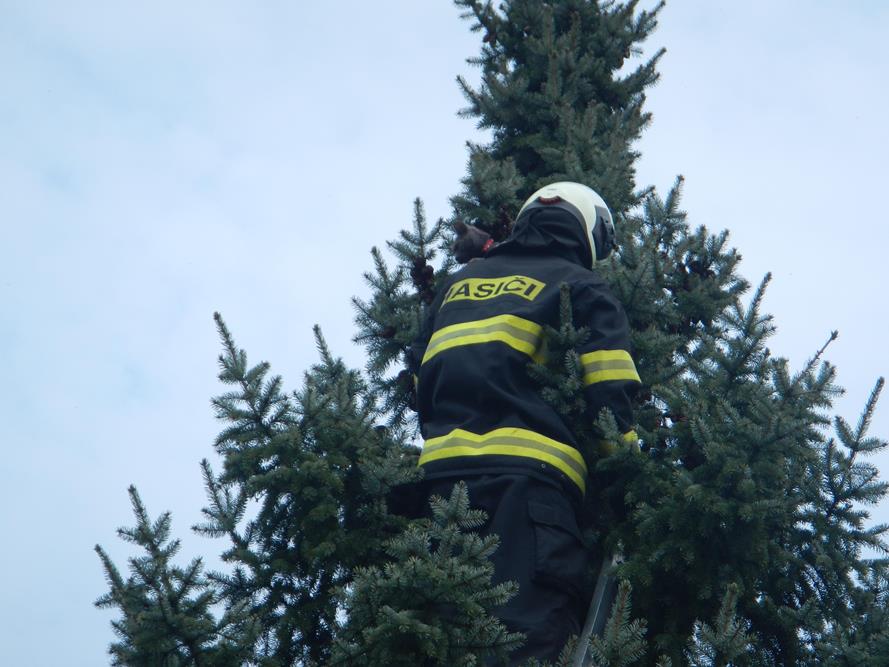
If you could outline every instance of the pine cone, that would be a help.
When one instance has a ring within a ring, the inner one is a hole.
[[[689,271],[698,275],[705,279],[710,278],[715,276],[715,272],[710,268],[710,264],[706,262],[695,260],[690,260],[686,265]]]
[[[434,271],[433,267],[427,264],[425,258],[419,257],[414,259],[410,274],[414,285],[418,292],[422,292],[431,289],[434,277]]]

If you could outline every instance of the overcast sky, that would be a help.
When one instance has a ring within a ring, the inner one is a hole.
[[[463,61],[478,52],[478,40],[448,1],[237,2],[133,3],[0,0],[0,352],[7,374],[0,397],[0,540],[0,639],[4,665],[106,665],[112,614],[90,606],[107,589],[92,545],[102,543],[122,567],[130,550],[116,539],[115,528],[132,523],[125,488],[135,482],[153,516],[170,508],[184,557],[216,555],[224,545],[188,534],[204,502],[198,462],[209,455],[217,428],[208,400],[219,391],[212,311],[219,310],[253,361],[269,360],[293,389],[315,357],[311,326],[320,323],[334,351],[360,367],[363,353],[354,346],[350,295],[365,292],[360,273],[370,266],[368,251],[410,224],[413,197],[423,197],[430,219],[449,215],[448,202],[466,168],[465,140],[479,137],[471,123],[454,115],[464,104],[453,77],[477,75]],[[889,4],[878,2],[725,2],[672,0],[650,45],[667,47],[661,81],[648,97],[655,120],[642,141],[638,183],[666,190],[680,172],[687,177],[684,204],[692,223],[729,231],[745,259],[740,270],[755,284],[767,270],[775,275],[765,303],[780,328],[771,348],[799,368],[835,328],[842,334],[828,353],[848,391],[837,409],[854,420],[877,377],[888,373],[885,209],[889,54],[883,46],[889,25]],[[889,400],[874,419],[873,433],[889,436]],[[886,504],[874,513],[889,522]],[[889,456],[879,462],[889,476]]]

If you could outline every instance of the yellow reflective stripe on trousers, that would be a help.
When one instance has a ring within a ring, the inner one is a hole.
[[[584,369],[584,383],[588,385],[609,380],[628,380],[641,382],[630,354],[624,350],[600,350],[581,355],[580,359]]]
[[[467,456],[500,455],[529,458],[548,463],[565,474],[584,492],[587,473],[587,468],[582,456],[575,448],[532,431],[519,428],[507,427],[494,430],[484,434],[477,434],[461,429],[456,429],[447,435],[429,439],[425,443],[419,461],[419,465],[444,459]]]
[[[422,361],[424,363],[442,351],[455,347],[496,341],[504,343],[517,350],[533,357],[537,351],[540,344],[542,329],[541,325],[513,315],[501,315],[494,317],[447,326],[435,332],[431,338]]]

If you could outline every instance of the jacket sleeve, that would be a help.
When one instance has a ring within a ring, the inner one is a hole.
[[[598,281],[582,285],[572,294],[575,325],[590,329],[590,338],[578,350],[583,368],[585,392],[591,418],[596,419],[603,408],[608,408],[613,414],[626,442],[635,444],[638,439],[633,428],[632,400],[641,384],[631,353],[628,321],[622,306],[604,283]]]
[[[434,327],[434,319],[436,310],[433,304],[427,307],[425,311],[422,315],[422,319],[419,331],[417,336],[409,347],[407,355],[407,366],[413,377],[415,386],[419,375],[420,366],[430,339],[432,335]]]
[[[422,314],[420,327],[417,335],[411,344],[406,355],[407,367],[413,377],[415,390],[419,374],[421,364],[431,337],[434,332],[434,325],[435,317],[442,304],[444,296],[453,280],[449,278],[438,290],[434,299],[426,308]]]

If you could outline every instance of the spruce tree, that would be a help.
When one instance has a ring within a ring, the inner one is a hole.
[[[351,581],[354,568],[381,562],[384,542],[402,528],[404,520],[388,511],[385,498],[393,484],[415,478],[415,452],[375,423],[378,410],[361,376],[332,356],[317,328],[316,335],[321,361],[306,373],[302,389],[290,395],[283,392],[281,377],[268,377],[268,363],[249,367],[245,352],[237,348],[225,324],[216,316],[223,345],[220,379],[234,389],[214,400],[218,417],[227,424],[215,443],[224,465],[218,476],[204,463],[205,478],[210,504],[204,511],[208,521],[194,529],[210,537],[225,537],[231,545],[221,556],[234,570],[213,576],[229,606],[248,604],[262,626],[262,643],[257,652],[262,665],[321,664],[328,659],[339,621],[342,588]],[[259,504],[254,515],[244,513],[248,500]]]
[[[117,530],[120,537],[144,550],[146,554],[129,559],[131,576],[125,580],[104,549],[97,545],[96,550],[103,564],[110,590],[95,603],[100,607],[120,609],[122,617],[111,624],[119,640],[109,647],[113,665],[151,667],[226,667],[243,663],[250,659],[259,629],[255,619],[243,605],[231,605],[217,620],[212,608],[221,601],[218,591],[204,574],[201,559],[193,559],[185,568],[172,563],[180,547],[179,540],[170,540],[171,516],[168,511],[152,522],[135,487],[130,486],[129,493],[136,521],[136,526]]]
[[[199,533],[227,540],[226,573],[184,575],[176,627],[188,629],[181,643],[163,638],[165,599],[149,584],[171,569],[167,522],[144,532],[148,554],[126,583],[102,551],[111,591],[100,603],[121,609],[118,664],[140,664],[147,651],[161,651],[189,665],[188,641],[210,655],[223,641],[222,627],[235,626],[233,647],[253,637],[251,657],[213,663],[274,665],[397,664],[401,647],[421,665],[465,664],[511,645],[489,612],[508,589],[492,587],[483,557],[495,544],[470,534],[476,519],[460,495],[436,503],[432,520],[409,521],[390,511],[391,489],[417,477],[410,379],[402,369],[405,353],[436,290],[455,267],[449,248],[452,224],[472,223],[503,240],[524,198],[546,182],[568,178],[590,185],[605,197],[616,216],[619,251],[600,269],[627,310],[637,366],[644,385],[635,405],[641,449],[614,447],[619,435],[610,414],[589,415],[581,394],[582,378],[575,348],[587,335],[564,294],[561,326],[547,331],[549,359],[528,369],[543,394],[572,426],[592,474],[584,506],[593,567],[612,549],[623,550],[622,585],[606,634],[590,647],[598,665],[885,665],[888,562],[864,558],[865,548],[885,553],[885,526],[869,526],[866,507],[885,498],[887,488],[865,456],[888,446],[867,433],[883,382],[878,381],[855,426],[830,413],[839,390],[824,347],[798,366],[772,355],[767,343],[776,325],[762,307],[769,276],[751,293],[727,234],[692,227],[681,208],[682,178],[664,195],[635,184],[633,144],[650,120],[643,107],[662,49],[633,69],[626,65],[653,31],[662,5],[640,12],[636,2],[510,0],[501,3],[455,0],[482,39],[480,88],[459,81],[469,103],[463,113],[491,132],[488,143],[470,145],[468,170],[448,220],[429,225],[418,199],[412,227],[388,246],[395,264],[374,249],[370,298],[356,301],[359,342],[368,350],[367,373],[347,369],[318,338],[321,358],[296,393],[286,393],[266,363],[250,367],[220,319],[222,381],[233,389],[213,402],[225,427],[215,443],[223,465],[219,474],[202,464],[209,502]],[[218,621],[211,614],[209,593],[226,615]],[[463,584],[446,588],[447,574],[457,572]],[[421,597],[413,573],[430,579]],[[457,608],[477,619],[470,629]]]
[[[881,381],[855,430],[828,413],[840,389],[834,385],[835,370],[817,353],[795,373],[787,360],[773,357],[766,345],[775,325],[761,310],[768,276],[747,301],[748,283],[737,273],[740,256],[728,243],[728,233],[690,227],[680,206],[682,178],[662,197],[653,189],[635,191],[632,143],[649,120],[642,108],[645,88],[657,80],[656,63],[662,51],[623,77],[624,60],[654,28],[660,5],[650,12],[637,12],[636,3],[605,3],[585,1],[487,3],[457,0],[483,38],[482,56],[469,61],[482,67],[482,86],[476,91],[460,80],[471,106],[462,112],[490,131],[490,143],[472,146],[463,192],[453,198],[453,220],[473,223],[502,240],[524,198],[544,182],[575,179],[601,191],[617,215],[620,252],[601,269],[626,308],[643,386],[636,408],[643,456],[621,451],[602,457],[601,436],[616,434],[607,417],[594,428],[580,396],[579,362],[570,352],[585,335],[566,321],[559,332],[550,332],[551,365],[529,370],[540,382],[542,392],[574,427],[594,476],[586,507],[597,557],[620,545],[627,557],[619,572],[634,584],[636,613],[647,622],[650,644],[644,661],[653,664],[662,650],[678,665],[707,657],[688,648],[710,638],[717,664],[733,644],[725,634],[740,627],[750,642],[734,663],[787,665],[814,663],[822,658],[817,647],[825,634],[854,626],[853,600],[863,599],[855,581],[884,572],[884,564],[863,559],[863,548],[885,549],[882,527],[865,528],[865,507],[886,495],[875,469],[861,457],[886,445],[866,436]],[[722,609],[727,590],[732,590],[738,621],[726,624]],[[382,308],[379,322],[396,322],[397,315]],[[419,321],[422,302],[416,299],[410,323]],[[408,271],[411,254],[399,254],[402,271]],[[383,304],[385,296],[375,292],[370,303]],[[418,245],[412,258],[429,258]],[[409,330],[397,333],[406,342],[415,332]],[[833,420],[836,438],[825,432]],[[434,277],[447,278],[447,266]]]
[[[482,665],[488,656],[502,661],[521,641],[521,635],[508,632],[491,614],[492,610],[507,601],[515,592],[515,583],[490,584],[494,569],[489,558],[499,543],[495,536],[481,537],[469,531],[483,527],[486,517],[483,511],[470,509],[470,499],[465,485],[457,484],[449,499],[432,497],[432,519],[418,521],[389,542],[387,550],[392,560],[383,567],[363,568],[357,572],[346,601],[350,619],[337,643],[332,665],[407,667],[428,664],[460,666]]]
[[[417,452],[405,435],[382,424],[388,415],[360,374],[332,355],[316,329],[320,361],[306,373],[301,390],[285,394],[281,377],[269,375],[269,363],[251,366],[219,315],[215,317],[223,345],[219,379],[232,389],[212,401],[224,426],[215,443],[224,468],[217,474],[206,460],[201,463],[208,500],[204,522],[193,527],[197,533],[229,542],[220,557],[229,569],[203,576],[199,559],[183,571],[169,563],[180,543],[169,540],[170,514],[151,524],[135,490],[131,490],[138,526],[120,531],[120,536],[145,548],[148,554],[130,562],[134,574],[126,583],[104,550],[97,546],[112,590],[96,604],[119,609],[123,618],[112,623],[121,640],[110,648],[119,665],[259,665],[271,667],[341,664],[396,664],[382,657],[404,651],[431,664],[482,664],[474,658],[504,654],[522,638],[508,633],[489,612],[512,593],[509,584],[489,585],[492,569],[487,557],[496,547],[496,538],[481,539],[472,531],[480,522],[479,512],[470,511],[465,491],[432,506],[433,521],[412,521],[389,511],[391,487],[418,479]],[[412,653],[402,642],[407,635],[418,641]],[[417,588],[423,589],[425,604],[417,608]],[[222,618],[215,621],[211,611],[221,606]]]
[[[546,182],[570,180],[588,184],[605,198],[614,213],[622,213],[639,201],[634,182],[636,153],[631,146],[651,119],[643,109],[646,89],[657,81],[656,65],[664,49],[627,74],[621,74],[627,60],[640,52],[640,47],[654,29],[663,2],[651,10],[637,11],[638,1],[616,2],[514,0],[501,3],[497,10],[491,1],[455,0],[472,22],[472,31],[484,33],[481,55],[467,61],[482,68],[482,84],[476,90],[461,77],[457,80],[469,104],[460,114],[476,119],[479,128],[491,130],[492,140],[486,145],[469,144],[470,158],[463,191],[453,199],[455,218],[478,224],[501,241],[508,233],[512,219],[524,199]]]
[[[382,397],[382,407],[389,415],[388,424],[402,426],[411,421],[411,406],[413,387],[413,379],[404,367],[404,356],[420,327],[425,310],[435,297],[435,286],[440,283],[455,264],[446,249],[448,237],[443,219],[430,228],[421,199],[415,199],[412,229],[402,230],[398,239],[386,243],[396,260],[395,268],[389,267],[381,251],[375,247],[371,251],[375,270],[364,273],[364,278],[371,291],[370,300],[353,299],[358,329],[353,341],[364,345],[368,356],[367,371],[369,380],[377,394]]]

